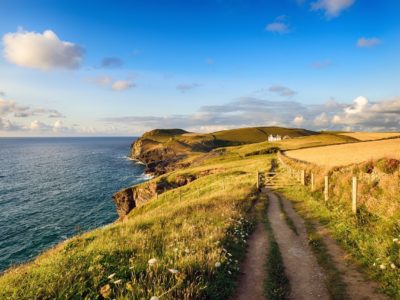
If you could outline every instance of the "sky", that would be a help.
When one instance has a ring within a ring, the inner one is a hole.
[[[400,2],[396,0],[195,0],[188,1],[55,0],[1,0],[0,8],[0,137],[23,136],[136,136],[155,128],[182,128],[190,131],[205,132],[248,126],[275,126],[300,127],[315,130],[400,131]]]

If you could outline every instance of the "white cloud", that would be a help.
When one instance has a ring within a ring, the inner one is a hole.
[[[9,62],[22,67],[44,70],[55,69],[75,69],[80,67],[84,52],[83,48],[70,42],[60,40],[56,34],[52,30],[47,30],[42,33],[30,32],[22,30],[18,30],[16,33],[8,33],[3,36],[4,52],[4,56]]]
[[[296,116],[293,120],[292,123],[297,126],[301,126],[304,122],[305,121],[303,116],[299,115],[300,116]]]
[[[346,107],[340,112],[335,114],[332,119],[333,125],[342,125],[343,127],[349,126],[355,130],[385,130],[390,131],[394,130],[398,131],[400,122],[400,97],[389,100],[378,102],[371,102],[365,97],[360,96],[353,100],[353,104]]]
[[[274,22],[266,25],[265,30],[271,32],[275,33],[284,34],[289,33],[290,31],[289,25],[283,22],[278,22]]]
[[[278,85],[274,85],[270,87],[269,90],[271,92],[279,94],[281,96],[286,97],[290,97],[296,94],[296,92],[289,88],[284,86]]]
[[[0,117],[12,113],[16,114],[25,112],[26,111],[30,108],[29,107],[21,106],[17,105],[17,104],[15,101],[2,99],[0,97]]]
[[[11,122],[10,120],[0,117],[0,131],[14,131],[19,129],[19,126]]]
[[[347,9],[352,6],[355,2],[355,0],[318,0],[318,1],[311,3],[311,9],[314,10],[320,10],[324,11],[326,17],[329,18],[333,18],[339,16],[341,12]]]
[[[113,80],[113,78],[109,76],[99,76],[99,77],[88,79],[88,81],[97,85],[104,87],[110,88],[115,91],[121,91],[126,90],[132,88],[136,86],[133,81],[132,79],[122,80]]]
[[[121,91],[129,89],[135,87],[135,85],[132,80],[118,80],[114,82],[113,82],[111,86],[112,90],[117,91]]]
[[[357,46],[361,48],[368,48],[376,46],[380,44],[381,42],[381,40],[377,38],[360,38],[357,42]]]
[[[322,112],[321,114],[316,116],[313,123],[314,123],[315,126],[319,128],[322,127],[327,126],[329,122],[329,120],[326,112]]]
[[[28,130],[37,131],[47,131],[52,129],[52,126],[46,124],[38,120],[33,120],[27,127]]]

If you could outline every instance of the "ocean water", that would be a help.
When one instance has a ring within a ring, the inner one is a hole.
[[[147,180],[143,173],[143,166],[127,158],[132,138],[0,138],[0,271],[14,264],[26,261],[34,257],[44,250],[68,237],[115,221],[117,217],[115,206],[112,200],[112,194],[120,189]]]

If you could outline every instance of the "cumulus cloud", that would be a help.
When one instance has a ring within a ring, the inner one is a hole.
[[[132,79],[122,80],[114,80],[112,77],[108,76],[98,76],[100,77],[92,78],[88,79],[88,81],[97,85],[103,87],[109,88],[115,91],[123,91],[132,88],[136,86],[133,81]]]
[[[21,29],[14,33],[8,33],[3,36],[4,56],[8,62],[12,63],[19,66],[24,67],[43,70],[58,69],[74,69],[79,68],[84,54],[83,48],[77,45],[67,41],[63,41],[59,39],[55,32],[51,30],[47,30],[42,33],[31,32],[25,31]]]
[[[296,126],[301,126],[304,122],[305,121],[303,116],[299,115],[300,116],[296,116],[293,120],[292,123]]]
[[[380,39],[376,38],[363,38],[365,37],[361,38],[357,41],[357,46],[361,48],[370,48],[379,45],[381,43]]]
[[[106,57],[102,59],[101,63],[101,67],[106,68],[118,68],[122,66],[123,66],[123,60],[117,57]]]
[[[338,16],[342,13],[341,12],[351,7],[355,2],[355,0],[317,0],[319,1],[312,2],[311,5],[311,10],[317,11],[322,10],[327,18],[333,18]]]
[[[289,88],[284,86],[278,85],[274,85],[270,87],[269,90],[271,92],[279,94],[281,96],[286,97],[290,97],[296,94],[296,92]]]
[[[183,93],[201,86],[201,85],[197,83],[194,83],[190,84],[180,84],[176,86],[176,89]]]
[[[342,112],[334,115],[331,122],[335,125],[341,125],[344,127],[350,127],[354,130],[399,130],[400,118],[400,97],[389,100],[378,102],[371,102],[368,98],[360,96],[354,99],[352,104],[344,108]]]

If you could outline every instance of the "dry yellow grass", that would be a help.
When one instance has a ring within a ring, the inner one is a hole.
[[[400,138],[396,139],[393,139],[378,141],[365,142],[319,147],[296,150],[286,152],[287,156],[303,161],[310,162],[318,165],[330,167],[347,165],[355,163],[359,163],[373,159],[377,159],[385,157],[390,157],[400,159]]]
[[[361,141],[368,141],[377,140],[395,137],[399,137],[400,136],[400,132],[350,132],[348,133],[341,133],[338,135],[342,135],[351,137],[357,139]]]

